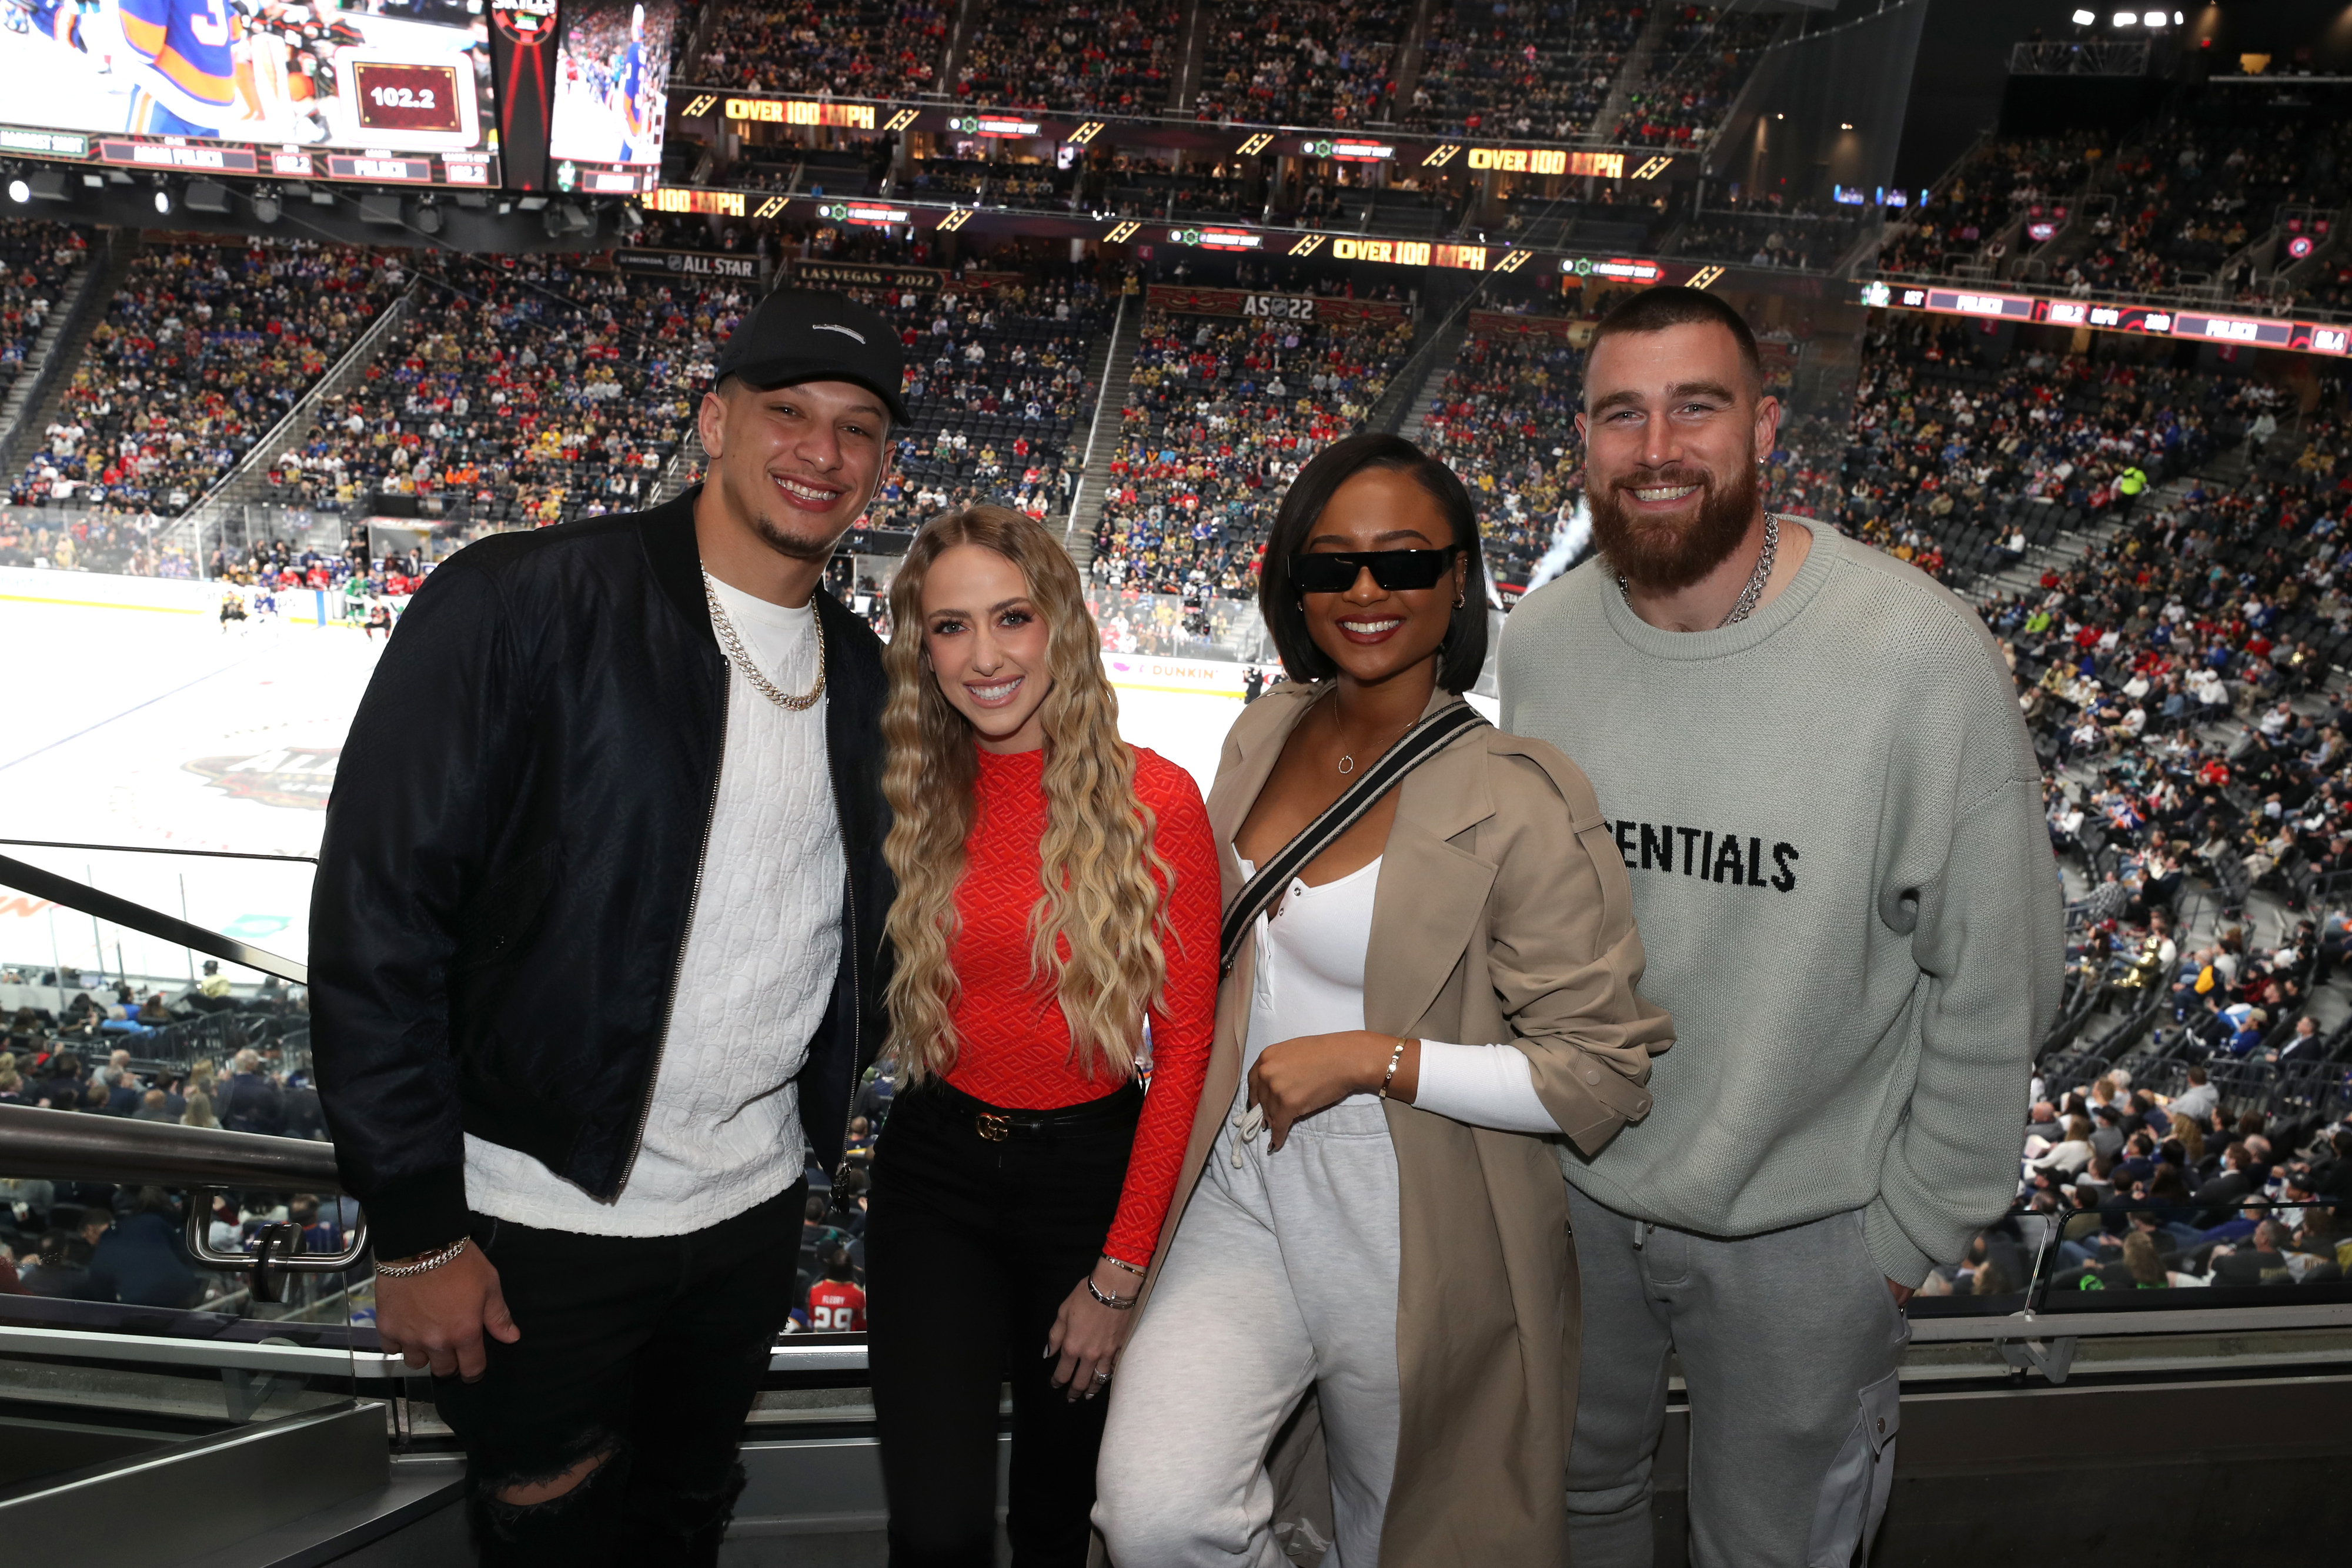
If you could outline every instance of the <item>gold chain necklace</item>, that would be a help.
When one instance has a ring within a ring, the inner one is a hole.
[[[1331,699],[1334,731],[1344,746],[1347,738],[1339,716],[1339,699],[1335,690]],[[1351,751],[1344,751],[1335,768],[1342,775],[1352,775],[1357,766]],[[1409,730],[1412,726],[1409,722],[1405,728]],[[1388,747],[1382,747],[1382,755]]]
[[[815,624],[818,668],[814,686],[803,695],[792,695],[782,691],[760,670],[718,598],[707,568],[702,571],[707,605],[719,638],[730,661],[756,690],[780,707],[795,712],[807,711],[823,696],[826,685],[826,653],[821,622]]]

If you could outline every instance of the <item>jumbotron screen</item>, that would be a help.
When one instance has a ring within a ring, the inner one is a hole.
[[[558,190],[632,194],[658,185],[677,0],[563,0],[548,153]]]
[[[0,151],[131,168],[395,183],[495,186],[499,181],[485,22],[469,0],[373,0],[367,9],[319,0],[0,0]]]

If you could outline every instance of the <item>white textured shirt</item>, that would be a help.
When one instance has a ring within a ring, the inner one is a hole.
[[[596,1235],[641,1237],[681,1234],[711,1226],[771,1198],[800,1178],[807,1152],[793,1082],[827,1008],[840,959],[845,862],[827,765],[824,700],[794,713],[763,695],[730,663],[726,737],[712,821],[641,1146],[615,1201],[601,1202],[527,1155],[470,1135],[466,1136],[467,1203],[477,1211],[527,1226]],[[719,602],[762,673],[787,695],[808,690],[819,664],[814,605],[788,610],[713,581]]]

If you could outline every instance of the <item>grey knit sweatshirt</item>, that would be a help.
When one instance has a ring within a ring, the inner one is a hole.
[[[1563,1148],[1567,1179],[1603,1205],[1643,1219],[1715,1236],[1748,1236],[1860,1207],[1870,1250],[1888,1278],[1916,1286],[1934,1263],[1951,1260],[2013,1198],[2032,1051],[2054,1017],[2063,977],[2063,896],[2040,808],[2039,772],[2010,674],[1975,613],[1921,573],[1820,525],[1803,566],[1779,597],[1736,627],[1695,633],[1664,632],[1636,618],[1597,559],[1526,599],[1508,618],[1500,653],[1502,727],[1559,747],[1591,779],[1623,856],[1648,963],[1642,991],[1674,1015],[1676,1044],[1653,1068],[1654,1111],[1589,1161]]]

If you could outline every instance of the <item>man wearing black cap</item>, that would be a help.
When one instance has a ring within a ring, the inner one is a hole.
[[[726,344],[698,417],[709,475],[695,491],[655,510],[480,540],[434,571],[385,649],[342,752],[313,899],[311,948],[316,1066],[345,1186],[365,1207],[377,1251],[376,1323],[385,1349],[433,1372],[438,1410],[468,1446],[476,1537],[488,1563],[712,1563],[741,1479],[737,1438],[793,1295],[807,1159],[837,1165],[857,1080],[881,1040],[887,903],[878,722],[885,690],[877,638],[820,587],[830,552],[883,483],[892,425],[904,423],[898,340],[877,312],[835,295],[793,289],[770,296]]]

